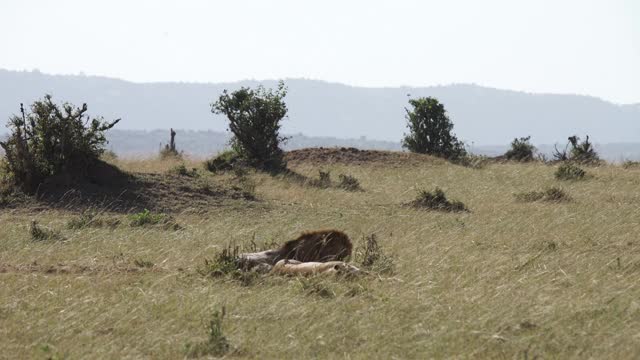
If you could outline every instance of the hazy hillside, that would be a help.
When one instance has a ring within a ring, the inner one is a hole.
[[[568,135],[589,133],[597,143],[640,142],[640,105],[616,105],[593,97],[569,95],[532,94],[487,88],[473,85],[457,85],[417,88],[361,88],[310,80],[292,79],[286,81],[289,91],[287,102],[290,109],[289,120],[285,122],[284,131],[290,134],[357,139],[361,137],[398,142],[405,130],[404,109],[408,96],[435,96],[444,102],[455,124],[455,132],[469,144],[480,145],[507,144],[515,136],[531,135],[534,143],[564,143]],[[55,76],[34,72],[19,72],[0,70],[0,117],[5,118],[18,111],[19,102],[29,103],[47,93],[51,93],[59,101],[66,100],[76,103],[88,102],[91,113],[103,115],[108,118],[123,117],[119,129],[153,129],[174,127],[186,129],[224,131],[226,126],[224,119],[211,114],[209,104],[225,89],[235,89],[243,85],[256,86],[254,81],[226,84],[160,83],[138,84],[115,79],[81,76]],[[265,81],[265,86],[273,86],[275,81]]]

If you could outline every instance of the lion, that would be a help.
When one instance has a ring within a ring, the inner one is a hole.
[[[255,253],[248,253],[240,254],[241,261],[252,266],[262,263],[273,265],[282,259],[304,262],[317,262],[340,261],[351,255],[353,246],[350,239],[344,232],[337,230],[318,230],[303,233],[293,240],[288,241],[279,248]]]
[[[277,262],[273,267],[269,273],[271,275],[299,275],[303,276],[332,274],[337,275],[356,275],[361,273],[360,269],[354,266],[341,261],[317,262],[302,262],[294,260],[288,260],[284,259]]]

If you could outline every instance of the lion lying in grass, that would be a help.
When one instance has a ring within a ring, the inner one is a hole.
[[[269,273],[271,275],[298,275],[302,276],[319,275],[327,275],[331,274],[336,275],[357,275],[361,273],[360,269],[354,266],[341,261],[317,262],[302,262],[294,260],[279,260]]]
[[[240,259],[247,267],[252,268],[260,264],[274,265],[281,260],[295,260],[301,262],[317,262],[340,261],[351,255],[352,249],[352,244],[348,236],[344,233],[338,230],[317,230],[303,233],[295,239],[287,242],[277,249],[270,250],[254,253],[248,253],[240,254]]]

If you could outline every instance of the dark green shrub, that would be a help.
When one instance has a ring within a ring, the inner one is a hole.
[[[362,189],[361,187],[358,179],[352,176],[343,174],[340,174],[339,177],[340,183],[339,181],[338,187],[345,190],[350,191],[361,191]]]
[[[10,134],[7,140],[0,143],[5,152],[6,170],[11,176],[12,182],[26,192],[32,192],[47,178],[59,175],[70,177],[86,177],[89,167],[95,163],[105,151],[104,147],[106,140],[104,133],[118,123],[120,119],[110,122],[106,122],[100,117],[91,119],[86,115],[87,109],[86,103],[77,108],[67,102],[60,106],[53,103],[51,95],[46,95],[44,99],[34,102],[31,106],[31,112],[27,114],[21,103],[21,116],[14,116],[9,119],[8,126],[10,130]]]
[[[452,132],[453,124],[450,120],[442,104],[435,98],[427,97],[425,98],[412,99],[408,102],[413,108],[412,110],[406,109],[406,117],[410,133],[405,135],[403,142],[403,146],[412,152],[434,155],[448,159],[456,159],[465,155],[466,151],[463,145]]]
[[[556,179],[561,180],[580,180],[585,178],[586,172],[579,167],[571,163],[564,163],[559,166],[555,173]]]
[[[244,87],[230,94],[225,90],[216,102],[212,104],[212,113],[227,115],[229,122],[229,129],[233,134],[231,141],[232,148],[249,166],[271,171],[279,171],[285,169],[284,152],[279,146],[286,138],[280,135],[281,122],[288,112],[284,99],[286,95],[286,89],[283,82],[280,82],[276,91],[259,86],[256,90]]]
[[[421,209],[451,212],[456,212],[469,211],[461,201],[451,201],[447,199],[445,193],[440,189],[436,187],[436,188],[432,193],[424,190],[420,191],[416,199],[409,203],[410,206]]]
[[[221,311],[215,311],[212,318],[209,323],[208,328],[208,340],[199,343],[193,344],[188,343],[185,348],[187,358],[197,358],[205,356],[210,356],[219,357],[225,355],[230,350],[230,346],[229,342],[223,333],[222,326],[226,311],[223,306]]]
[[[224,151],[214,158],[206,161],[204,165],[207,170],[213,172],[229,171],[241,165],[241,160],[239,155],[233,150]]]
[[[546,202],[566,202],[571,201],[571,197],[563,190],[556,187],[552,187],[542,191],[534,191],[523,193],[515,194],[515,196],[518,201],[527,202],[545,201]]]
[[[507,160],[511,160],[523,162],[528,162],[534,160],[534,154],[536,149],[530,142],[530,136],[526,137],[516,138],[512,141],[510,150],[507,151],[504,156]]]

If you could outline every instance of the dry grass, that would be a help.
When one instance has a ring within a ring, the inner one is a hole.
[[[158,227],[85,227],[74,230],[66,229],[67,222],[79,214],[54,210],[35,213],[1,210],[0,225],[0,358],[42,358],[58,353],[73,358],[185,358],[185,345],[207,342],[212,313],[226,307],[222,331],[230,346],[226,356],[234,358],[530,358],[631,358],[640,352],[640,285],[640,242],[640,179],[635,172],[611,165],[590,169],[594,180],[564,184],[574,201],[563,203],[526,203],[515,201],[512,194],[556,186],[552,167],[536,164],[491,164],[479,170],[438,162],[425,162],[390,169],[378,164],[351,166],[336,163],[323,169],[355,176],[366,192],[355,192],[304,186],[281,177],[250,173],[257,195],[265,206],[217,206],[202,216],[189,213],[172,214],[185,229],[170,232]],[[228,279],[201,276],[196,269],[230,243],[287,241],[303,230],[334,227],[345,231],[357,244],[372,233],[396,266],[392,275],[382,274],[353,280],[276,278],[261,277],[248,285]],[[401,206],[414,198],[417,189],[439,187],[474,210],[470,213],[425,212]],[[28,230],[32,218],[45,227],[61,230],[65,240],[32,242]],[[176,165],[152,161],[132,164],[119,160],[121,167],[161,173]],[[318,175],[316,166],[299,164],[293,170],[310,177]],[[46,271],[53,267],[66,267],[71,271]],[[219,176],[219,181],[234,180],[230,174]]]

